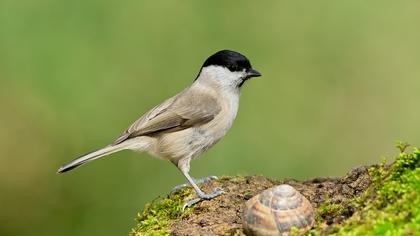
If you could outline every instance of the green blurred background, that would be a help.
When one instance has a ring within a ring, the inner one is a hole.
[[[241,106],[234,126],[223,140],[200,159],[192,162],[192,175],[196,177],[211,175],[261,174],[269,177],[302,179],[318,176],[337,176],[345,174],[352,167],[377,162],[381,155],[391,156],[395,154],[394,143],[398,138],[419,145],[420,55],[420,1],[214,1],[210,2],[186,1],[22,0],[1,0],[0,5],[0,212],[0,235],[127,235],[136,215],[146,202],[168,193],[172,187],[186,181],[170,163],[155,159],[146,154],[123,152],[90,164],[64,175],[54,173],[60,165],[82,154],[105,145],[116,137],[133,121],[150,108],[189,85],[195,77],[203,61],[211,54],[220,49],[232,49],[244,53],[264,76],[248,82],[242,90]]]

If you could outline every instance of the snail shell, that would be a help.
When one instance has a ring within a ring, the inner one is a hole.
[[[267,236],[276,235],[282,236],[288,234],[293,227],[297,227],[302,234],[311,228],[314,222],[314,211],[312,206],[308,200],[291,186],[289,185],[280,185],[273,188],[268,189],[248,200],[245,205],[243,223],[245,232],[249,235]]]

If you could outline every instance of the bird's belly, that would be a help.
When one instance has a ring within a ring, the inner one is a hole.
[[[154,151],[155,155],[159,156],[172,161],[176,161],[182,158],[186,158],[187,157],[192,158],[196,157],[207,150],[214,145],[217,140],[210,134],[204,130],[199,128],[194,128],[190,129],[184,130],[163,135],[159,138]]]
[[[237,101],[233,106],[229,106],[229,109],[225,109],[221,112],[211,121],[199,127],[194,127],[179,131],[165,134],[159,137],[154,149],[153,153],[159,157],[173,161],[177,161],[182,158],[195,158],[210,148],[222,138],[230,128],[236,116],[237,108]]]
[[[182,158],[193,158],[197,157],[201,154],[206,151],[210,148],[225,135],[231,124],[220,124],[219,122],[218,127],[201,127],[193,128],[176,132],[165,134],[160,137],[155,147],[155,154],[162,158],[167,159],[172,161],[176,161]],[[216,132],[213,128],[217,128]]]

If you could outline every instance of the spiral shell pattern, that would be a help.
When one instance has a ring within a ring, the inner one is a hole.
[[[268,189],[248,200],[245,205],[244,214],[244,229],[247,235],[269,236],[274,235],[287,235],[293,227],[299,228],[299,232],[303,233],[310,229],[314,222],[314,211],[312,206],[308,200],[291,186],[289,185],[280,185],[273,188]]]

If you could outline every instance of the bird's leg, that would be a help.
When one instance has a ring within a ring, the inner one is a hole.
[[[189,170],[189,163],[190,159],[189,158],[187,159],[181,159],[177,164],[178,167],[186,178],[197,194],[198,194],[199,198],[191,200],[185,204],[184,205],[182,209],[184,210],[189,207],[200,202],[204,200],[208,200],[216,197],[223,193],[223,190],[221,189],[216,190],[209,194],[204,193],[197,185],[194,181],[194,179],[188,174]]]
[[[200,197],[196,199],[194,199],[184,204],[183,209],[184,210],[189,207],[200,202],[204,200],[209,200],[218,196],[223,193],[223,190],[221,189],[216,190],[209,194],[204,193],[197,185],[191,177],[187,172],[182,172],[187,179],[190,184],[198,195]]]
[[[194,183],[199,184],[210,182],[213,180],[217,180],[219,178],[216,176],[208,176],[206,177],[205,177],[197,179],[192,177]],[[179,185],[175,186],[172,190],[171,193],[175,193],[189,186],[191,186],[189,182]]]

